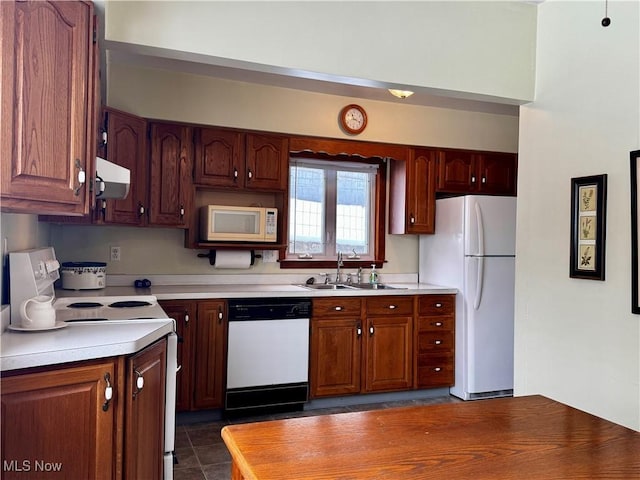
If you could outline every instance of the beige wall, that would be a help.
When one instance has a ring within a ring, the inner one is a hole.
[[[342,77],[354,84],[378,86],[394,83],[439,91],[455,92],[457,96],[489,96],[511,99],[518,104],[532,99],[534,84],[536,5],[532,2],[479,1],[368,2],[300,1],[275,2],[188,1],[106,1],[105,39],[117,43],[119,48],[148,52],[172,58],[190,59],[217,65],[250,65],[251,69],[269,72],[295,72],[314,78],[324,78],[327,74]]]
[[[318,94],[294,90],[221,80],[207,77],[112,63],[108,76],[108,105],[146,117],[291,133],[333,137],[346,137],[338,128],[337,112],[354,98]],[[59,257],[64,261],[107,261],[110,274],[188,274],[239,273],[235,271],[213,271],[206,260],[196,257],[201,251],[183,248],[183,232],[173,229],[59,226],[53,225],[51,238]],[[431,145],[517,152],[518,117],[447,109],[398,105],[394,103],[358,100],[366,108],[369,115],[368,127],[358,139],[422,145]],[[387,261],[382,272],[391,273],[417,273],[417,236],[388,235],[386,241]],[[278,264],[263,264],[259,262],[249,273],[292,273],[278,269]],[[122,261],[109,263],[109,248],[113,244],[122,248]]]
[[[631,268],[629,151],[640,149],[640,4],[636,2],[608,2],[612,25],[606,29],[599,26],[603,13],[601,3],[547,1],[539,6],[536,102],[521,108],[516,275],[515,389],[519,395],[539,393],[640,431],[640,316],[631,314]],[[606,278],[604,282],[569,278],[569,262],[571,177],[608,174],[606,245]]]

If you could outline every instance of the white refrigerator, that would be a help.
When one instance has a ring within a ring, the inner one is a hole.
[[[465,400],[513,395],[515,246],[516,197],[469,195],[436,200],[436,233],[432,235],[421,235],[419,245],[419,282],[457,287],[455,346],[455,383],[449,393]]]

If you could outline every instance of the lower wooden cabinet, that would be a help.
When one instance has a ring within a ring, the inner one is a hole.
[[[413,382],[412,336],[413,314],[413,297],[384,296],[363,298],[353,297],[321,298],[313,299],[313,317],[311,323],[310,391],[312,398],[374,392],[405,390],[412,388]]]
[[[57,367],[32,369],[26,371],[5,373],[0,381],[1,395],[1,458],[3,469],[2,478],[109,479],[115,478],[160,480],[163,476],[164,413],[166,372],[166,341],[163,339],[127,358],[121,357],[80,362]]]
[[[2,451],[3,479],[40,478],[49,470],[48,478],[71,479],[115,479],[116,463],[114,459],[120,454],[116,440],[118,414],[116,401],[106,402],[105,393],[109,384],[117,393],[118,361],[109,359],[52,370],[29,373],[3,378],[0,383],[2,393],[0,397],[2,429],[1,440]]]
[[[164,428],[165,412],[166,342],[163,340],[148,347],[127,360],[125,396],[125,406],[124,479],[161,479],[163,474]]]
[[[416,323],[415,343],[416,353],[416,387],[422,388],[452,386],[454,382],[455,324],[455,295],[427,295],[418,297],[418,315]]]
[[[220,408],[224,406],[224,391],[226,367],[226,339],[227,335],[226,302],[222,300],[206,300],[202,301],[186,300],[166,300],[158,302],[170,318],[175,318],[178,337],[178,364],[180,368],[177,375],[177,393],[176,408],[177,412],[203,409]]]

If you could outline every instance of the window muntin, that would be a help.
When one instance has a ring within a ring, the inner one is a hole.
[[[329,259],[337,257],[337,251],[362,260],[375,259],[374,233],[375,197],[377,165],[368,163],[328,161],[298,158],[290,161],[289,235],[289,246],[287,252],[287,259]]]

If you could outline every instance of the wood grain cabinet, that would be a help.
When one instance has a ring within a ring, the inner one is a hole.
[[[444,150],[439,152],[437,192],[467,194],[515,195],[517,183],[517,158],[515,154],[495,152],[480,152],[460,150]]]
[[[67,2],[57,1],[28,2],[2,1],[0,5],[0,131],[0,153],[2,158],[0,188],[1,210],[10,212],[73,215],[88,215],[91,195],[87,183],[93,178],[92,171],[96,149],[95,144],[96,108],[96,74],[97,50],[94,46],[94,12],[92,3],[76,1]]]
[[[350,297],[326,298],[313,299],[313,316],[311,324],[310,386],[312,398],[363,393],[411,389],[413,383],[412,370],[413,366],[412,351],[413,297]]]
[[[195,134],[195,167],[194,180],[197,185],[243,190],[285,191],[288,183],[288,141],[287,137],[270,134],[260,134],[221,128],[197,128]]]
[[[193,160],[193,132],[192,127],[169,123],[153,122],[149,124],[150,133],[149,196],[150,201],[148,217],[150,225],[161,226],[187,228],[191,218],[194,192],[192,180]]]
[[[126,397],[125,404],[124,475],[124,479],[155,479],[159,480],[163,478],[164,422],[166,363],[166,342],[164,339],[148,347],[127,359],[126,385],[125,392]]]
[[[187,411],[191,409],[193,394],[193,375],[196,332],[197,305],[195,301],[171,300],[164,300],[159,302],[160,305],[170,318],[174,319],[176,323],[176,333],[178,337],[177,352],[177,358],[178,370],[176,376],[176,411]]]
[[[426,295],[418,297],[418,314],[415,331],[416,388],[422,388],[450,386],[454,384],[455,322],[455,295]]]
[[[130,189],[126,199],[97,199],[97,206],[104,223],[138,226],[147,225],[147,212],[149,205],[149,195],[148,174],[149,160],[147,148],[147,123],[145,119],[107,107],[103,109],[103,130],[106,134],[106,141],[103,147],[107,160],[130,170]]]
[[[176,411],[184,411],[218,408],[224,407],[224,394],[226,367],[226,347],[227,327],[226,304],[225,300],[212,300],[200,301],[164,300],[159,302],[161,306],[170,317],[176,319],[178,340],[178,364],[180,368],[177,375],[177,390]]]
[[[437,170],[438,154],[435,150],[430,149],[412,148],[407,161],[399,160],[391,160],[390,171],[389,233],[396,234],[432,234],[435,230],[435,191]]]
[[[107,359],[58,369],[24,374],[2,378],[0,402],[2,406],[2,450],[3,478],[7,480],[31,477],[38,478],[45,474],[44,467],[52,469],[46,478],[109,479],[116,478],[116,459],[119,452],[116,441],[118,416],[117,412],[119,388],[117,360]],[[106,392],[109,385],[113,390],[113,400],[107,401]],[[53,469],[60,471],[57,476]]]

